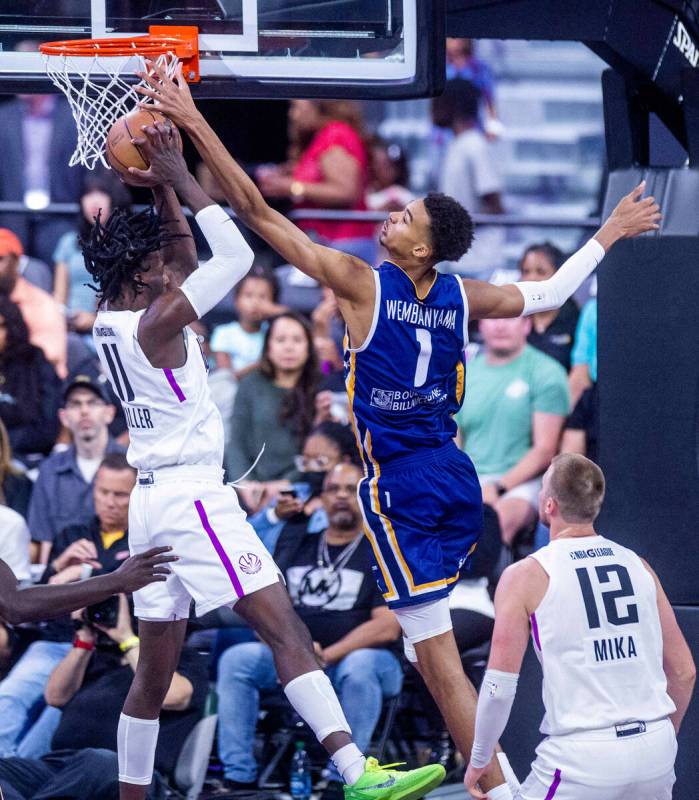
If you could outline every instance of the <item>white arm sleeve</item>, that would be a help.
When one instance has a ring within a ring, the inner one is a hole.
[[[212,253],[212,258],[189,275],[180,287],[200,319],[217,304],[248,272],[253,262],[254,254],[233,221],[219,205],[213,204],[197,212],[195,219],[206,239]]]
[[[601,244],[593,238],[567,260],[556,272],[551,278],[543,281],[534,281],[518,282],[514,284],[520,291],[524,298],[524,307],[523,316],[559,308],[566,302],[593,271],[605,255],[605,251]]]
[[[507,724],[516,692],[519,675],[496,670],[488,669],[485,674],[479,695],[475,727],[475,737],[470,760],[471,764],[476,768],[483,768],[489,764],[497,743]]]

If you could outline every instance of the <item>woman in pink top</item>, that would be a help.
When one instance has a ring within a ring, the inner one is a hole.
[[[365,195],[368,182],[368,153],[363,139],[361,113],[358,104],[351,101],[291,100],[289,112],[289,129],[293,159],[291,165],[258,169],[257,178],[261,191],[268,197],[288,198],[299,208],[366,210]],[[377,247],[372,223],[353,221],[308,220],[299,221],[299,226],[316,240],[362,258],[371,263],[375,260]]]

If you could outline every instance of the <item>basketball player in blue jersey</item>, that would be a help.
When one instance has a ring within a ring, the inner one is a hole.
[[[197,110],[183,78],[169,79],[156,67],[154,76],[141,75],[151,87],[140,90],[157,108],[188,133],[229,202],[242,221],[294,266],[334,291],[347,327],[346,380],[354,429],[366,472],[359,491],[367,535],[375,553],[377,581],[402,626],[407,654],[421,672],[442,713],[457,747],[466,759],[471,751],[477,696],[463,672],[451,625],[448,596],[480,535],[482,520],[482,494],[472,462],[453,443],[457,428],[452,418],[463,401],[465,377],[464,353],[469,319],[514,317],[561,307],[617,240],[657,229],[660,211],[652,197],[642,199],[643,183],[623,199],[597,234],[547,281],[498,286],[437,273],[434,266],[443,260],[457,261],[471,246],[474,225],[467,211],[446,195],[433,195],[413,201],[401,212],[391,213],[381,229],[380,241],[390,257],[377,270],[355,257],[315,243],[291,222],[270,207]],[[503,754],[492,760],[479,782],[492,800],[512,797],[500,765],[510,770]],[[329,202],[322,185],[305,184],[293,186],[293,195],[320,206]]]

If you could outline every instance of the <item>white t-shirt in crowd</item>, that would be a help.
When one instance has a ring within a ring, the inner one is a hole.
[[[211,338],[210,345],[212,351],[228,353],[231,358],[233,369],[237,372],[250,366],[259,360],[262,352],[266,328],[265,324],[258,332],[246,332],[238,322],[231,323],[217,326],[214,330]]]
[[[81,474],[86,483],[91,483],[97,471],[102,460],[102,457],[96,458],[87,458],[76,455],[77,464]]]
[[[18,513],[8,507],[0,505],[0,557],[12,570],[18,581],[26,581],[31,579],[30,566],[30,533],[24,518]]]
[[[439,185],[439,190],[457,200],[471,213],[480,213],[484,211],[481,198],[490,194],[499,193],[504,189],[493,144],[488,141],[479,129],[470,129],[456,136],[449,142],[442,164]],[[453,262],[449,271],[479,276],[502,266],[503,260],[504,231],[496,226],[477,227],[474,242],[469,252],[458,262]]]

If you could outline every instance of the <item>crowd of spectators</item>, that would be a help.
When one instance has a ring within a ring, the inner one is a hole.
[[[445,763],[454,758],[445,729],[418,676],[402,661],[398,624],[377,590],[355,493],[361,475],[343,381],[343,325],[333,294],[299,278],[292,264],[276,269],[262,250],[252,270],[215,314],[195,324],[208,365],[210,389],[226,423],[225,467],[260,537],[278,560],[296,609],[312,631],[319,659],[334,684],[360,747],[368,747],[385,703],[408,683],[425,712],[427,738]],[[0,159],[1,199],[23,199],[40,190],[51,200],[79,202],[79,217],[41,226],[22,216],[3,218],[0,242],[0,554],[21,581],[66,582],[116,568],[128,552],[128,497],[136,475],[125,459],[128,436],[119,405],[99,369],[90,336],[97,306],[80,253],[79,239],[96,216],[130,204],[129,191],[108,172],[63,176],[72,127],[60,99],[16,99],[2,107],[17,117],[25,159]],[[596,455],[596,301],[593,296],[580,310],[572,299],[562,309],[525,319],[484,321],[472,331],[465,405],[457,417],[460,444],[473,457],[486,501],[485,532],[472,569],[457,584],[451,599],[457,642],[474,681],[493,627],[492,590],[505,563],[546,540],[537,523],[537,499],[542,475],[559,449]],[[116,797],[116,721],[139,651],[128,597],[113,605],[33,627],[0,630],[0,782],[6,798]],[[171,778],[182,743],[204,713],[207,695],[215,687],[219,716],[218,754],[224,772],[212,794],[219,797],[255,796],[259,774],[255,736],[260,699],[278,687],[271,653],[233,613],[207,618],[215,637],[192,633],[166,699],[156,767],[163,780]],[[400,146],[366,132],[358,103],[296,100],[289,104],[289,162],[254,171],[263,194],[285,209],[395,210],[411,200],[409,165]],[[450,42],[448,91],[433,106],[433,123],[445,132],[436,185],[479,213],[501,213],[507,202],[491,145],[498,128],[491,75],[465,42]],[[377,263],[376,223],[304,219],[298,223],[315,239]],[[544,280],[560,267],[566,256],[550,241],[528,245],[519,262],[523,280]],[[467,263],[444,265],[448,271],[488,278],[500,267],[497,237],[483,230]],[[329,767],[325,800],[340,796],[338,777]]]

